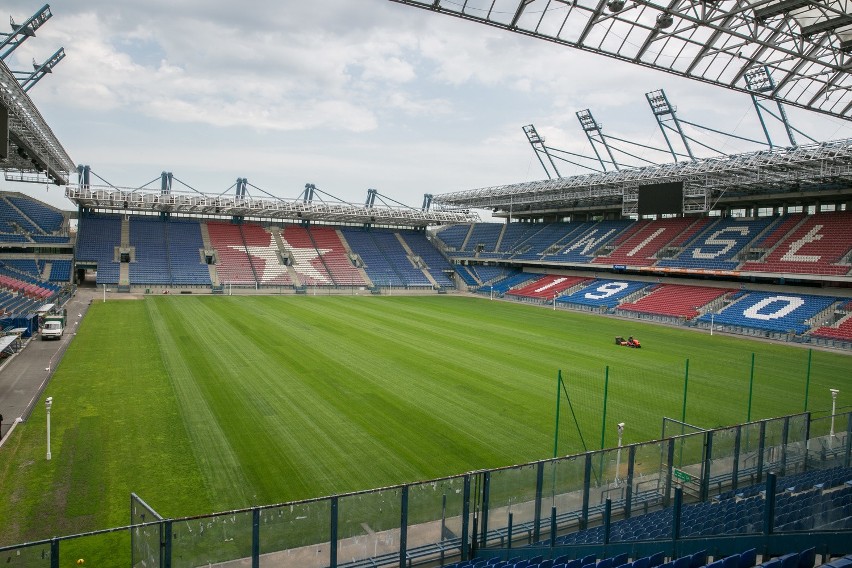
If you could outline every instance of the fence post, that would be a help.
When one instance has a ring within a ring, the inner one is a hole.
[[[751,358],[750,379],[749,384],[749,392],[748,401],[747,418],[746,423],[751,422],[751,417],[753,394],[754,371],[755,367],[755,353],[751,353]]]
[[[737,489],[738,485],[739,465],[741,448],[742,426],[738,425],[736,428],[734,451],[734,457],[732,467],[731,489],[735,491]]]
[[[776,499],[776,477],[774,473],[769,473],[766,480],[764,522],[764,528],[763,529],[764,535],[771,535],[774,531],[774,522]]]
[[[809,386],[810,382],[812,361],[813,350],[812,348],[808,350],[808,356],[806,376],[805,392],[804,403],[804,412],[807,412],[808,408]]]
[[[584,469],[584,484],[581,515],[579,526],[580,530],[585,530],[588,525],[589,504],[592,466],[592,453],[588,452],[585,456]]]
[[[469,550],[470,532],[469,520],[470,514],[471,481],[469,474],[465,474],[463,486],[463,502],[462,525],[461,558],[462,561],[467,560]]]
[[[489,510],[490,490],[490,471],[486,471],[483,475],[482,508],[481,523],[480,531],[481,537],[480,546],[484,549],[487,545],[488,521]]]
[[[624,518],[630,518],[632,508],[633,486],[634,466],[636,447],[635,445],[631,445],[628,450],[628,466],[626,482],[625,504],[624,511]]]
[[[408,516],[408,508],[409,486],[405,484],[402,488],[401,497],[400,531],[400,540],[399,563],[399,568],[405,568],[407,555],[407,538]]]
[[[608,390],[609,374],[609,367],[608,364],[605,368],[605,380],[603,398],[602,423],[601,436],[601,440],[600,449],[603,450],[605,446],[606,419],[607,411]]]
[[[337,568],[338,544],[338,514],[339,500],[338,496],[331,497],[330,520],[330,555],[329,562],[330,568]]]
[[[51,568],[59,568],[60,564],[59,563],[60,551],[59,540],[56,538],[52,538],[50,546],[50,564]]]
[[[663,497],[663,503],[664,507],[668,507],[670,503],[670,498],[672,482],[674,453],[675,438],[669,438],[668,441],[667,466],[665,485],[665,493]]]
[[[766,420],[760,422],[759,430],[758,451],[756,480],[759,484],[762,480],[764,460],[765,443],[766,425]]]
[[[260,551],[260,508],[254,508],[252,511],[252,568],[260,568],[260,563],[259,559]]]
[[[682,488],[676,488],[674,496],[672,532],[672,538],[676,543],[680,538],[681,520],[682,514],[683,492]]]
[[[846,442],[845,446],[844,461],[844,467],[849,468],[850,466],[850,461],[852,457],[852,412],[848,412],[847,415]]]
[[[685,364],[684,386],[683,395],[683,400],[681,422],[684,423],[686,422],[687,398],[688,390],[689,368],[689,359],[686,359]],[[684,426],[685,425],[681,424],[682,431],[681,434],[684,435]]]
[[[604,529],[603,542],[604,546],[608,545],[610,541],[611,531],[611,524],[612,502],[610,498],[607,498],[605,502],[603,525]]]
[[[789,433],[789,421],[790,417],[786,416],[783,420],[783,424],[781,446],[781,462],[779,474],[783,477],[786,473],[787,449]]]
[[[507,542],[506,546],[507,550],[511,550],[512,546],[513,534],[513,513],[510,512],[508,515],[508,525],[507,529],[508,531]]]
[[[713,438],[713,430],[705,432],[704,440],[704,458],[703,469],[699,494],[699,499],[702,503],[707,500],[709,495],[709,488],[711,473],[712,452]]]
[[[171,568],[172,564],[172,538],[173,532],[171,519],[163,522],[163,557],[162,568]]]
[[[562,374],[561,369],[558,370],[557,383],[557,393],[556,408],[555,427],[554,442],[553,457],[556,458],[558,454],[559,418],[560,420],[560,409],[562,382]]]
[[[534,532],[533,534],[534,542],[538,542],[540,539],[540,531],[542,508],[542,500],[543,478],[544,462],[538,462],[537,467],[536,483],[534,509]]]

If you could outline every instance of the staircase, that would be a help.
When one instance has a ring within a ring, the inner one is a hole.
[[[52,263],[47,261],[46,261],[41,275],[41,279],[47,281],[51,280],[50,279],[51,272],[52,268]]]
[[[202,222],[203,223],[199,223],[205,255],[209,252],[209,253],[213,254],[215,260],[216,252],[212,245],[209,234],[207,224]],[[215,290],[221,286],[215,264],[207,264],[211,283]]]
[[[288,249],[287,249],[281,236],[280,229],[274,228],[269,230],[275,243],[279,253],[282,257],[286,257],[290,259],[290,263],[286,267],[287,272],[295,289],[302,288],[302,283],[297,272],[292,265],[293,258]]]
[[[400,243],[413,267],[418,268],[424,275],[435,289],[442,288],[433,277],[429,271],[428,268],[422,258],[415,254],[404,239],[400,233],[394,233],[394,235]]]

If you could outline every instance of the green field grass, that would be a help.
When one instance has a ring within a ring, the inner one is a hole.
[[[615,423],[626,422],[625,443],[659,438],[662,416],[681,417],[686,360],[690,359],[687,421],[707,428],[746,421],[752,353],[755,358],[752,420],[803,411],[808,351],[796,347],[588,315],[464,297],[160,297],[93,304],[44,396],[52,396],[52,461],[45,461],[45,411],[42,403],[0,451],[0,545],[127,524],[129,492],[136,492],[165,516],[181,516],[300,499],[430,478],[552,457],[557,370],[563,370],[576,424],[563,399],[559,454],[569,454],[588,449],[600,448],[604,378],[609,366],[606,446],[616,445]],[[809,409],[824,411],[830,407],[829,387],[852,390],[852,357],[819,351],[812,353]],[[644,342],[641,350],[616,347],[612,337],[633,334]]]

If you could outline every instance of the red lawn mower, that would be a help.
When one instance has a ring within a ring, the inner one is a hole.
[[[615,341],[616,345],[620,346],[624,346],[634,348],[641,348],[641,344],[639,340],[631,336],[626,339],[620,336],[616,336]]]

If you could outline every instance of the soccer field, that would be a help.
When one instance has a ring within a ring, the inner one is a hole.
[[[52,397],[52,461],[45,461],[45,411],[42,403],[1,450],[0,545],[127,524],[129,492],[138,493],[164,516],[181,516],[312,497],[430,478],[553,457],[557,369],[563,372],[571,404],[563,396],[558,449],[562,455],[600,447],[603,427],[606,447],[616,445],[616,422],[626,422],[625,444],[659,437],[662,416],[681,417],[685,380],[688,375],[687,422],[707,427],[744,422],[748,416],[749,386],[753,376],[752,420],[803,411],[809,352],[796,347],[602,317],[468,297],[384,297],[338,296],[236,297],[188,296],[94,303],[44,395]],[[840,388],[843,397],[852,387],[852,357],[818,350],[810,364],[810,410],[826,411],[830,406],[829,388]],[[642,340],[642,350],[614,346],[613,336],[633,334]],[[607,376],[607,422],[601,421]]]

